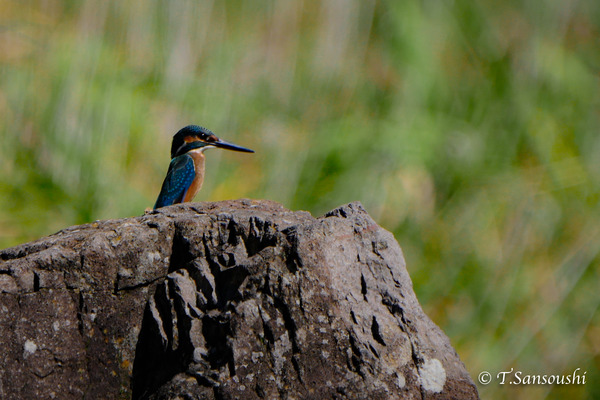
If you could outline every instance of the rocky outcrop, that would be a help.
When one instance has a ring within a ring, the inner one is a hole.
[[[305,212],[290,212],[275,202],[242,200],[213,203],[193,203],[167,207],[141,217],[104,221],[69,228],[49,237],[0,252],[0,399],[275,399],[383,399],[406,398],[437,399],[478,399],[476,388],[444,333],[424,314],[414,294],[400,248],[391,234],[377,225],[357,202],[345,205],[317,219]]]

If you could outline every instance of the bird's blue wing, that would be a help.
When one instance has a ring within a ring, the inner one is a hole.
[[[186,154],[175,158],[170,163],[167,175],[163,183],[161,191],[157,199],[154,209],[178,203],[182,201],[195,176],[195,171],[194,162],[191,156]]]

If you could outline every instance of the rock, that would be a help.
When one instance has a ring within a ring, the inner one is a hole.
[[[414,294],[401,251],[393,236],[375,223],[358,202],[349,204],[316,219],[306,212],[290,212],[275,202],[241,200],[212,203],[192,203],[167,207],[141,217],[104,221],[68,228],[52,236],[0,252],[0,398],[5,399],[184,399],[328,399],[390,399],[399,398],[446,399],[478,399],[476,387],[443,332],[424,314]]]

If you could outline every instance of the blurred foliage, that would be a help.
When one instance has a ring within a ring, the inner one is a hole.
[[[416,292],[427,313],[446,331],[475,380],[482,369],[495,373],[512,368],[534,374],[570,374],[576,367],[586,371],[586,386],[479,386],[482,398],[523,399],[600,398],[599,227],[600,151],[599,118],[600,2],[443,1],[380,1],[340,0],[292,2],[280,1],[30,1],[4,0],[0,5],[0,242],[3,248],[46,235],[73,224],[138,215],[153,204],[167,168],[171,136],[190,122],[205,125],[224,138],[258,150],[254,156],[214,150],[207,157],[208,176],[197,201],[246,197],[274,199],[291,209],[306,209],[317,215],[344,203],[359,199],[378,222],[394,233],[404,250]]]

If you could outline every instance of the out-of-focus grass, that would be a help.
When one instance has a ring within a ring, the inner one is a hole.
[[[599,228],[600,140],[599,130],[600,2],[502,2],[332,1],[282,2],[52,1],[38,2],[0,2],[0,246],[5,247],[46,235],[72,224],[141,214],[154,200],[166,171],[171,135],[188,123],[202,123],[224,138],[258,150],[253,156],[215,151],[208,155],[208,176],[198,201],[243,197],[271,198],[293,209],[306,209],[318,215],[343,203],[360,199],[377,221],[395,234],[404,250],[417,294],[427,313],[446,331],[474,378],[484,369],[494,373],[512,368],[533,374],[569,374],[578,367],[587,372],[585,386],[479,386],[483,399],[600,398]]]

